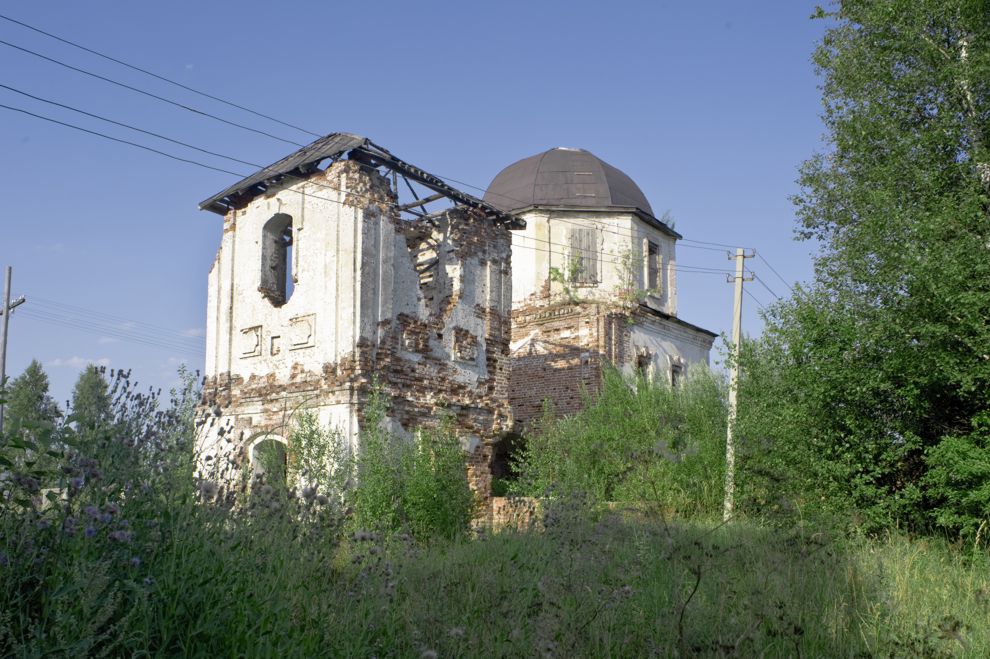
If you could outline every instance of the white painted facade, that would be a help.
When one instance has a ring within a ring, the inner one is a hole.
[[[637,367],[636,356],[645,357],[650,363],[638,365],[656,377],[673,378],[675,370],[684,376],[692,364],[708,364],[714,335],[677,318],[676,233],[661,228],[632,211],[592,208],[533,208],[521,213],[527,224],[525,230],[513,231],[512,254],[513,308],[521,308],[550,301],[556,303],[569,301],[614,303],[656,312],[636,315],[629,329],[630,358],[618,366],[630,372]],[[581,277],[577,262],[586,263],[589,256],[594,262],[595,277]],[[575,231],[588,231],[592,240],[575,243]],[[586,250],[587,245],[593,246],[593,254]],[[512,347],[513,351],[520,348],[516,341]],[[651,266],[655,269],[651,286]]]

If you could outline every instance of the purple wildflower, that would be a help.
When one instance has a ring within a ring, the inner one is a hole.
[[[99,509],[93,505],[89,505],[84,508],[84,512],[89,516],[96,519],[99,515]]]
[[[104,507],[104,511],[109,514],[114,515],[118,514],[121,511],[118,505],[114,503],[107,503]]]
[[[132,533],[128,531],[120,530],[112,532],[109,536],[112,540],[123,543],[129,543],[132,538]]]
[[[40,530],[45,530],[51,527],[51,522],[47,519],[40,519],[37,523],[37,528]]]
[[[0,567],[7,567],[9,564],[9,559],[7,555],[3,553],[0,553]]]
[[[96,534],[96,529],[92,526],[87,526],[84,532],[85,536],[85,537],[90,538],[94,537]]]
[[[130,565],[135,568],[140,566],[141,562],[141,561],[140,557],[136,556],[135,556],[130,559]]]
[[[109,523],[112,521],[113,517],[112,515],[108,513],[104,513],[99,516],[99,521],[105,524]]]
[[[71,488],[77,490],[82,488],[85,484],[85,480],[82,476],[78,476],[70,479],[70,484]]]

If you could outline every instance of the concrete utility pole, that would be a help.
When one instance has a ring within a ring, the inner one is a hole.
[[[732,336],[729,403],[726,444],[726,463],[725,486],[723,509],[723,520],[727,521],[731,518],[734,508],[734,480],[735,462],[734,429],[737,411],[737,394],[741,337],[743,281],[752,281],[754,277],[745,278],[745,259],[755,257],[755,250],[747,255],[743,248],[737,248],[735,254],[728,254],[729,260],[735,259],[736,263],[735,276],[727,275],[727,281],[735,284]]]
[[[25,302],[25,297],[20,297],[11,304],[10,295],[12,275],[12,266],[6,267],[3,305],[0,309],[0,315],[2,315],[2,324],[0,324],[0,390],[5,389],[6,371],[6,354],[8,331],[10,312],[17,306]],[[3,431],[3,427],[5,407],[4,403],[0,401],[0,435]]]

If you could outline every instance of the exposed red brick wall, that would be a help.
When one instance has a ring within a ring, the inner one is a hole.
[[[560,303],[556,304],[536,304],[514,309],[512,313],[512,337],[514,345],[527,340],[511,354],[509,398],[516,427],[521,429],[543,414],[544,401],[549,401],[558,415],[571,414],[580,410],[588,396],[595,396],[600,390],[603,365],[610,363],[623,363],[627,353],[628,316],[612,307],[595,303]]]

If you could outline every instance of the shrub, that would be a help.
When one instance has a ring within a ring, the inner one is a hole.
[[[990,448],[990,412],[984,412],[974,421],[972,433],[967,435],[946,437],[937,445],[928,449],[926,459],[929,469],[924,479],[933,504],[933,515],[937,526],[978,546],[982,543],[990,546]]]
[[[356,458],[356,484],[348,496],[352,504],[355,527],[386,533],[409,532],[421,540],[434,536],[453,537],[464,534],[468,530],[475,508],[474,496],[467,481],[464,455],[449,418],[441,416],[437,427],[418,430],[415,441],[409,441],[393,436],[384,429],[388,401],[380,390],[376,389],[371,398],[360,439],[360,449]]]
[[[461,535],[468,529],[475,510],[475,497],[467,481],[464,454],[452,427],[452,419],[448,416],[444,416],[437,427],[420,430],[416,446],[409,449],[406,458],[408,470],[403,490],[403,505],[407,513],[410,530],[415,538],[424,539],[434,536],[452,538]]]
[[[668,510],[684,515],[708,515],[720,510],[723,491],[726,414],[724,381],[709,371],[698,369],[676,387],[642,378],[630,379],[613,369],[605,373],[601,394],[582,411],[570,417],[555,420],[552,408],[547,408],[543,419],[529,435],[514,467],[520,476],[511,488],[515,493],[543,497],[556,492],[583,493],[597,502],[634,502],[658,500]]]

